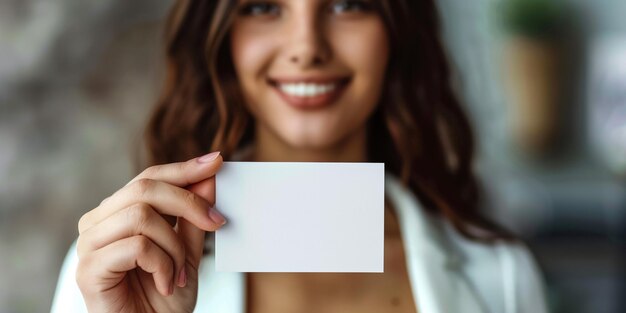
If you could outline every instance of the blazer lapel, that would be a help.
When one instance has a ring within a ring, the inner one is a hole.
[[[442,221],[431,216],[423,210],[415,196],[390,174],[387,173],[385,182],[386,190],[394,206],[400,226],[406,257],[408,271],[414,299],[419,312],[434,313],[483,313],[488,312],[468,283],[462,272],[462,259],[458,253],[447,240],[443,231]]]
[[[197,303],[194,312],[217,312],[244,313],[246,310],[246,274],[241,272],[219,272],[215,271],[215,256],[211,253],[200,265],[200,271],[198,295]]]

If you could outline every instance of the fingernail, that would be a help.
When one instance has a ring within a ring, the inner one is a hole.
[[[187,280],[185,267],[184,265],[179,274],[178,281],[178,286],[180,287],[184,287],[186,284]]]
[[[210,162],[214,160],[219,156],[220,152],[221,151],[218,151],[210,153],[198,158],[197,161],[200,163],[206,163]]]
[[[216,224],[220,225],[220,226],[225,224],[226,222],[226,221],[222,214],[219,213],[215,208],[216,207],[210,207],[209,210],[209,216]]]

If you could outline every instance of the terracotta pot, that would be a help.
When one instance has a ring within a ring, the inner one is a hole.
[[[516,144],[523,152],[534,155],[540,155],[546,153],[550,148],[557,135],[560,113],[559,107],[560,71],[559,52],[558,45],[552,42],[518,36],[509,38],[505,47],[505,75],[507,90],[510,97],[509,116],[511,134]]]

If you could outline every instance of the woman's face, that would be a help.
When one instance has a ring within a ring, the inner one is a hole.
[[[271,1],[239,0],[238,11],[231,32],[231,48],[234,65],[247,106],[257,123],[257,128],[267,131],[289,145],[298,148],[322,148],[336,145],[349,136],[363,130],[380,97],[388,55],[387,35],[382,20],[369,0],[277,0]]]

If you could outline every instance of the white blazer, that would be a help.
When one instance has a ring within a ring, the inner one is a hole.
[[[541,274],[526,247],[520,244],[505,243],[485,244],[469,240],[458,233],[445,220],[427,214],[411,191],[404,186],[388,172],[385,179],[386,194],[393,203],[399,222],[405,251],[407,268],[416,307],[420,313],[543,313],[547,311]],[[230,313],[245,313],[245,273],[223,273],[214,271],[214,256],[206,255],[201,263],[199,271],[199,294],[195,312]],[[74,243],[69,250],[61,270],[51,312],[87,312],[81,293],[75,281],[75,274],[78,261]]]

